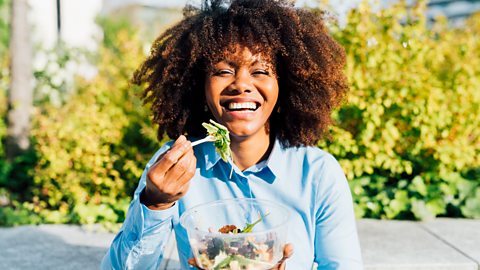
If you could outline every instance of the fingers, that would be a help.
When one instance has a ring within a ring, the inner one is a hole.
[[[185,169],[182,168],[183,172],[184,171],[182,175],[178,177],[178,180],[177,180],[180,185],[189,185],[190,180],[192,179],[196,172],[196,165],[197,165],[196,161],[196,157],[194,156],[193,151],[192,152],[187,154],[190,156],[185,156],[185,159],[189,161],[189,164],[187,168]]]
[[[198,269],[203,269],[198,267],[194,258],[190,258],[188,261],[188,263],[192,266],[196,267]]]
[[[280,270],[284,270],[286,266],[286,265],[285,261],[292,256],[294,251],[293,246],[293,245],[289,243],[284,246],[283,254],[283,258],[278,262],[278,269]]]
[[[182,185],[189,181],[193,177],[195,173],[196,165],[196,160],[192,147],[190,150],[185,153],[178,161],[178,162],[171,167],[165,174],[165,178],[174,180],[177,182],[176,184]]]
[[[184,196],[188,190],[190,185],[190,181],[193,177],[196,171],[196,159],[193,153],[188,153],[173,167],[169,170],[165,176],[165,179],[168,179],[163,191],[171,196],[176,199],[178,199]],[[188,161],[190,165],[185,165]]]
[[[185,136],[181,135],[175,142],[172,146],[161,158],[161,159],[156,162],[155,167],[156,173],[160,174],[164,174],[172,167],[178,163],[181,157],[185,155],[189,150],[193,151],[191,146],[191,142],[187,140]]]
[[[286,259],[290,258],[293,254],[294,251],[293,246],[291,243],[287,243],[284,248],[284,250],[283,255],[285,259]]]
[[[147,171],[147,183],[143,198],[143,202],[148,203],[156,208],[158,204],[162,207],[166,204],[171,204],[183,196],[187,191],[189,187],[189,182],[194,176],[196,169],[196,159],[190,142],[184,136],[180,136],[169,150],[165,154],[160,156],[158,161]]]

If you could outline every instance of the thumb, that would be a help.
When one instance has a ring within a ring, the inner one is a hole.
[[[283,257],[286,259],[290,258],[293,255],[294,251],[293,244],[289,243],[288,243],[284,246]]]
[[[286,265],[285,261],[292,256],[294,251],[293,246],[291,243],[289,243],[284,246],[283,254],[283,258],[279,261],[278,265],[278,269],[280,270],[284,270],[286,266]]]
[[[188,264],[190,264],[192,266],[196,267],[198,269],[202,269],[198,267],[194,258],[190,258],[189,260],[188,258]]]

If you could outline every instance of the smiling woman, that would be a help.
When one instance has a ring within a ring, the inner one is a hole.
[[[345,62],[344,50],[329,34],[320,16],[304,9],[294,8],[291,1],[231,1],[217,1],[206,1],[200,10],[189,5],[185,9],[186,18],[160,36],[153,44],[150,56],[134,75],[133,82],[137,84],[147,84],[144,94],[145,102],[151,103],[154,114],[154,120],[159,126],[158,135],[161,139],[166,132],[171,139],[185,133],[198,138],[203,136],[202,122],[206,122],[213,117],[212,112],[204,110],[206,73],[211,73],[211,68],[223,60],[236,60],[239,65],[238,57],[243,55],[242,49],[247,48],[252,56],[260,57],[277,76],[280,90],[278,105],[280,111],[272,115],[270,123],[284,146],[312,145],[320,138],[331,122],[330,113],[333,107],[337,106],[344,96],[348,88],[343,69]],[[226,54],[230,54],[233,59],[225,59]],[[233,63],[224,61],[224,65]]]
[[[163,255],[163,247],[171,230],[175,230],[182,270],[199,264],[187,260],[193,257],[191,238],[179,221],[180,215],[194,207],[211,201],[245,197],[266,200],[279,205],[285,205],[291,209],[287,239],[291,243],[284,246],[284,257],[274,262],[274,269],[311,269],[314,263],[321,269],[362,269],[351,196],[346,179],[337,161],[329,154],[313,146],[321,137],[330,123],[330,113],[340,102],[348,89],[343,71],[345,60],[344,51],[329,34],[320,16],[304,9],[296,8],[289,0],[204,0],[201,8],[186,6],[184,20],[162,34],[152,45],[151,54],[134,75],[134,83],[145,86],[143,99],[152,106],[153,120],[159,125],[158,136],[162,138],[165,132],[172,138],[178,138],[160,148],[147,165],[136,191],[123,227],[103,260],[102,268],[157,269]],[[231,157],[223,161],[212,143],[202,143],[193,147],[190,142],[206,135],[201,123],[212,119],[226,127],[230,135]],[[208,260],[214,262],[210,269],[241,269],[236,265],[217,262],[214,255],[207,252]],[[220,213],[209,213],[203,218],[214,221],[216,216],[234,217],[240,214],[226,210]],[[260,247],[251,246],[252,252],[260,252]]]
[[[235,52],[225,59],[213,65],[209,70],[206,77],[205,90],[206,102],[213,116],[226,126],[230,132],[233,148],[241,142],[245,144],[247,140],[257,147],[253,148],[259,153],[266,153],[269,146],[269,118],[277,102],[279,92],[277,79],[269,59],[258,54],[254,56],[248,48],[237,46]],[[236,164],[243,170],[255,164],[259,160],[253,160],[244,164]],[[243,160],[235,157],[235,150],[232,157],[238,161]],[[256,156],[263,156],[258,154],[252,153]]]

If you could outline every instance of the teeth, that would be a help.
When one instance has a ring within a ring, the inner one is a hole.
[[[233,110],[234,109],[250,109],[255,110],[257,106],[256,105],[254,102],[250,102],[238,103],[231,102],[233,103],[229,103],[228,108],[229,109]]]

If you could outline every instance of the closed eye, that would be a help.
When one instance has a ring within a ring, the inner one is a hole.
[[[223,76],[235,74],[234,73],[232,70],[225,69],[221,69],[223,70],[217,70],[212,74],[215,76]]]
[[[252,73],[255,75],[270,75],[270,72],[266,70],[256,70]]]

